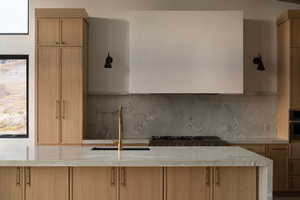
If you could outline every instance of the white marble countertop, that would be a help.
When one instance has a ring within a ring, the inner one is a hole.
[[[28,145],[23,148],[19,146],[15,149],[12,145],[4,151],[0,146],[0,166],[146,166],[228,166],[256,166],[260,167],[272,165],[272,161],[264,157],[238,147],[151,147],[151,151],[132,151],[134,150],[120,152],[107,150],[91,151],[92,146],[28,146]]]

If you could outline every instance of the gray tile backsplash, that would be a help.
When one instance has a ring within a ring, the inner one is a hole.
[[[170,136],[184,135],[189,136],[209,135],[218,136],[222,138],[272,138],[276,137],[276,110],[277,96],[256,96],[234,95],[121,95],[123,96],[110,95],[94,96],[88,96],[87,105],[87,130],[86,139],[111,139],[116,138],[117,132],[117,115],[116,111],[121,103],[124,107],[124,138],[130,139],[135,138],[139,139],[165,135]]]

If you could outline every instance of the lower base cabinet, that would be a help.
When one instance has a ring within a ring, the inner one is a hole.
[[[113,167],[76,167],[71,169],[71,190],[72,200],[116,200],[117,198],[117,169]]]
[[[211,170],[210,168],[200,167],[171,167],[166,169],[166,200],[209,200],[211,195],[210,189],[211,181],[211,175],[210,177]]]
[[[25,167],[27,168],[19,167],[0,167],[0,199],[3,200],[61,200],[69,200],[69,175],[67,167]]]
[[[31,167],[29,168],[25,168],[25,176],[26,200],[69,200],[69,173],[67,167]]]
[[[216,200],[257,200],[257,193],[256,189],[257,187],[256,172],[256,168],[252,167],[220,167],[214,168],[214,172],[213,174],[214,178],[213,191],[213,199]]]
[[[159,167],[57,167],[0,167],[0,199],[3,200],[155,200],[241,200],[256,200],[257,192],[256,167],[169,167],[165,168]]]
[[[167,168],[166,173],[166,185],[167,190],[166,192],[167,200],[181,200],[183,199],[194,200],[257,200],[257,194],[256,187],[257,189],[256,171],[256,167],[217,167],[213,168],[189,167],[184,167],[182,168]]]
[[[120,170],[119,183],[120,181],[120,190],[119,194],[120,196],[119,200],[163,200],[163,168],[159,167],[121,167]]]
[[[15,167],[0,167],[0,199],[3,200],[22,200],[23,198],[23,177],[23,168]]]

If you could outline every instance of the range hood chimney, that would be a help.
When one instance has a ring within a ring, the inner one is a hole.
[[[300,4],[300,0],[277,0],[279,1],[291,3],[295,3]]]

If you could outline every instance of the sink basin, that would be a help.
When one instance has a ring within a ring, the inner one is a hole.
[[[123,150],[121,151],[131,151],[129,150],[138,151],[148,151],[151,149],[147,147],[125,147],[121,149]],[[116,147],[93,147],[91,150],[95,151],[100,150],[112,150],[114,151],[119,149]]]

